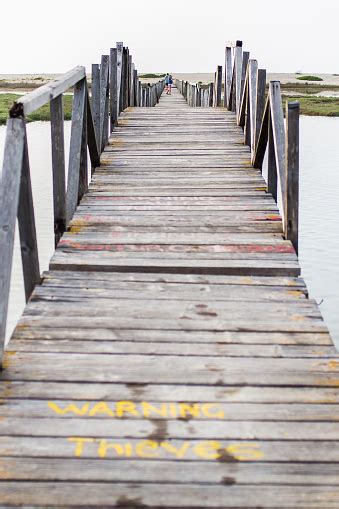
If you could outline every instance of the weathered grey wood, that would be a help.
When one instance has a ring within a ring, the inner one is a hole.
[[[20,238],[20,244],[24,283],[26,301],[28,300],[36,284],[40,283],[40,273],[38,251],[36,231],[34,210],[29,161],[27,136],[25,132],[25,141],[23,155],[19,197],[18,208],[18,222]]]
[[[299,204],[299,122],[300,106],[298,102],[286,103],[286,192],[284,206],[284,228],[285,238],[291,240],[295,250],[298,254],[298,226]]]
[[[117,81],[116,79],[117,85],[117,115],[118,117],[123,108],[122,107],[121,91],[122,87],[122,76],[123,54],[123,42],[117,42],[116,44],[117,56]]]
[[[254,158],[260,132],[260,127],[262,123],[265,107],[265,99],[266,77],[266,70],[262,69],[258,69],[257,74],[257,92],[255,112],[255,149],[253,154],[252,152],[252,162]]]
[[[68,181],[66,199],[66,210],[67,224],[72,218],[78,202],[78,196],[81,160],[82,147],[84,124],[84,116],[86,96],[86,92],[85,79],[76,84],[74,91],[74,95],[72,115],[72,122],[70,146],[69,156],[68,177]]]
[[[264,111],[261,122],[259,126],[259,133],[258,138],[256,144],[256,148],[254,156],[252,163],[254,168],[262,169],[265,154],[268,141],[268,134],[270,114],[270,100],[268,96],[265,106]]]
[[[0,189],[0,256],[1,260],[0,269],[0,360],[1,364],[5,340],[7,316],[12,263],[14,243],[15,224],[17,216],[21,176],[26,135],[25,129],[24,119],[8,119],[7,126],[2,173]]]
[[[109,55],[103,55],[101,59],[100,72],[100,129],[101,150],[102,152],[108,141],[108,128],[109,95]]]
[[[213,106],[214,96],[214,87],[213,83],[210,83],[209,88],[209,99],[208,106],[211,107]]]
[[[89,153],[91,161],[91,175],[95,172],[96,167],[100,166],[100,154],[99,150],[97,134],[95,128],[93,120],[92,107],[89,99],[89,95],[87,85],[86,88],[86,106],[85,106],[87,121],[86,127],[87,131],[87,141]]]
[[[241,101],[241,94],[242,72],[242,58],[243,60],[242,46],[236,46],[234,50],[234,81],[235,93],[234,95],[236,111],[237,119],[239,116]]]
[[[243,52],[242,57],[242,70],[241,83],[240,100],[240,104],[238,116],[238,124],[239,122],[239,117],[240,113],[241,101],[243,94],[244,86],[247,73],[247,71],[249,60],[250,53],[248,52]]]
[[[271,110],[269,114],[268,131],[268,155],[267,178],[267,187],[269,194],[270,192],[277,203],[278,197],[278,178],[276,158],[275,142],[273,132]]]
[[[232,49],[230,46],[226,46],[225,51],[225,67],[224,88],[224,108],[228,108],[230,97],[231,92],[232,72]]]
[[[91,94],[91,101],[93,120],[94,127],[96,135],[97,146],[101,147],[100,111],[100,68],[99,64],[92,64],[92,71]]]
[[[221,105],[221,98],[222,78],[222,66],[219,66],[218,64],[216,73],[215,92],[215,105],[218,107],[222,106]]]
[[[255,151],[256,121],[256,109],[257,95],[257,91],[258,81],[257,83],[258,75],[258,64],[256,60],[250,60],[249,63],[249,99],[249,114],[250,136],[250,140],[251,156],[252,158]]]
[[[234,48],[237,47],[242,47],[243,43],[242,41],[238,40],[234,41],[227,41],[226,43],[226,47]]]
[[[88,121],[87,120],[87,110],[88,112],[87,103],[87,84],[85,81],[85,94],[83,112],[83,120],[81,136],[81,147],[80,160],[79,175],[78,194],[78,198],[77,203],[79,203],[84,195],[88,189],[88,166],[87,147],[88,143],[87,130]]]
[[[277,169],[279,176],[281,193],[283,202],[285,198],[286,180],[286,172],[285,149],[286,142],[285,141],[285,132],[283,111],[281,99],[280,82],[276,81],[271,81],[269,91],[270,101],[271,123],[272,127],[274,142],[275,154],[275,158]]]
[[[32,480],[41,481],[83,481],[94,482],[98,481],[113,482],[147,482],[162,483],[165,475],[167,482],[179,484],[201,484],[202,479],[207,483],[224,484],[226,479],[235,484],[246,485],[250,479],[252,484],[259,485],[275,484],[294,485],[338,485],[339,473],[339,466],[334,463],[319,463],[315,464],[303,463],[296,464],[292,463],[248,463],[244,462],[230,463],[223,462],[209,463],[207,469],[205,461],[184,463],[168,461],[135,461],[115,459],[115,469],[111,468],[111,460],[100,459],[101,461],[80,458],[64,460],[56,458],[27,458],[21,457],[19,462],[16,458],[6,458],[6,479],[28,481]]]
[[[0,378],[1,415],[0,424],[0,476],[8,505],[60,505],[184,507],[336,507],[337,488],[338,396],[335,391],[338,357],[315,301],[308,298],[306,286],[296,275],[301,271],[291,242],[284,239],[281,217],[260,172],[251,166],[252,155],[264,158],[271,105],[268,100],[257,153],[243,145],[243,130],[236,125],[236,115],[221,108],[203,108],[206,98],[198,85],[178,83],[170,97],[164,94],[156,108],[129,108],[122,113],[89,189],[50,263],[57,270],[43,274],[43,284],[35,289],[11,340]],[[252,143],[256,139],[258,91],[254,90],[258,74],[252,72],[252,84],[248,78],[248,117]],[[126,47],[122,82],[123,105],[133,103],[135,73]],[[144,85],[144,106],[156,105],[163,83]],[[232,101],[236,102],[236,74],[234,70]]]
[[[50,101],[66,91],[78,82],[86,77],[85,67],[78,66],[73,69],[58,79],[50,82],[48,84],[44,85],[20,98],[16,101],[10,111],[10,117],[26,116],[31,113],[32,113],[42,106],[50,102]]]
[[[118,115],[118,107],[117,98],[118,100],[117,91],[117,48],[110,48],[110,66],[109,70],[110,88],[110,133],[112,133],[117,123]]]
[[[289,485],[282,486],[268,485],[264,490],[262,486],[240,485],[233,484],[232,477],[224,476],[224,485],[182,485],[166,483],[156,484],[149,483],[143,484],[119,483],[45,482],[17,482],[3,481],[2,486],[4,503],[12,503],[18,506],[48,506],[52,494],[55,501],[58,505],[72,507],[82,505],[85,499],[88,506],[111,507],[121,508],[126,507],[138,507],[141,503],[148,507],[185,508],[198,508],[205,507],[214,508],[237,507],[248,508],[248,500],[254,500],[257,507],[270,508],[288,507],[301,508],[336,508],[339,502],[339,491],[337,486],[293,486],[293,492]],[[179,443],[173,445],[180,447]]]
[[[65,163],[64,134],[64,120],[63,97],[64,96],[60,95],[50,102],[51,128],[52,164],[53,180],[53,199],[54,221],[54,226],[55,246],[57,245],[62,235],[66,229],[66,186]]]

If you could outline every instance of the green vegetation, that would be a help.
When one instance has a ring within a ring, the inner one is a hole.
[[[300,110],[302,115],[313,116],[330,116],[334,117],[339,116],[339,98],[329,97],[320,97],[296,96],[290,95],[292,96],[283,96],[283,105],[285,106],[285,101],[298,101],[300,104]]]
[[[317,94],[324,91],[339,91],[339,85],[312,84],[305,82],[307,83],[291,83],[281,84],[281,90],[285,92],[291,91],[291,95],[293,95],[293,92],[297,92],[301,94]]]
[[[323,79],[317,76],[307,75],[303,75],[305,76],[297,76],[298,81],[299,80],[306,81],[323,81]]]
[[[19,99],[21,96],[17,94],[12,94],[0,94],[0,124],[5,124],[8,117],[8,113],[13,104],[15,100]],[[50,120],[50,110],[49,103],[27,117],[27,121]],[[64,95],[64,117],[66,121],[71,119],[73,96],[71,95]]]
[[[159,74],[149,73],[145,73],[147,74],[141,74],[139,77],[143,79],[160,78],[164,77],[167,74],[163,73]]]

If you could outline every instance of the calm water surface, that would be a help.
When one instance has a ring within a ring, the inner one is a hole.
[[[339,346],[339,201],[339,118],[317,117],[301,117],[300,214],[300,260],[302,271],[310,292],[310,296],[316,299],[335,342]],[[34,194],[41,270],[46,270],[53,251],[53,230],[51,162],[50,143],[50,127],[48,122],[36,122],[28,125],[28,131],[33,190]],[[23,283],[18,238],[16,237],[15,251],[10,300],[8,331],[9,336],[24,307]],[[2,158],[5,135],[5,127],[0,125],[0,163]],[[65,127],[65,138],[69,140],[70,124],[68,121]]]

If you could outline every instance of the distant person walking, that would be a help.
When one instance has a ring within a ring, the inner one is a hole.
[[[166,93],[167,95],[171,95],[171,92],[173,81],[172,75],[170,75],[167,73],[165,77]]]

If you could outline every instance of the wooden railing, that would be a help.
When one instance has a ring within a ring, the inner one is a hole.
[[[266,151],[268,168],[267,179],[267,190],[278,204],[278,190],[280,190],[283,207],[284,234],[285,238],[290,240],[298,254],[298,220],[299,198],[299,122],[300,108],[298,102],[286,102],[286,126],[284,120],[280,82],[271,80],[266,94],[266,70],[258,68],[257,61],[249,58],[249,52],[244,52],[241,41],[226,44],[224,74],[222,78],[222,67],[218,66],[214,82],[207,85],[194,84],[181,80],[176,80],[176,86],[191,106],[217,107],[222,105],[236,115],[237,124],[244,129],[244,143],[251,148],[251,162],[254,168],[262,169]],[[222,100],[222,84],[225,92]]]
[[[71,220],[80,199],[88,189],[89,175],[87,156],[87,147],[89,152],[91,165],[91,175],[100,164],[100,155],[108,141],[109,132],[117,125],[119,114],[129,106],[155,106],[165,85],[163,81],[153,84],[143,85],[140,81],[128,49],[118,42],[116,48],[110,49],[110,55],[103,55],[100,64],[94,64],[92,68],[92,93],[90,99],[85,67],[77,67],[67,73],[60,78],[41,87],[17,100],[9,112],[0,191],[0,361],[3,353],[5,337],[16,219],[18,217],[22,263],[26,300],[30,297],[35,285],[40,282],[40,271],[30,171],[28,143],[26,131],[26,117],[44,105],[50,104],[55,246]],[[63,94],[68,91],[72,86],[74,90],[67,182],[66,186],[64,128]]]

